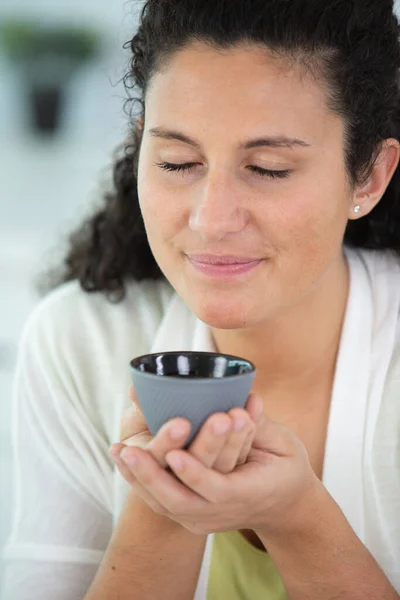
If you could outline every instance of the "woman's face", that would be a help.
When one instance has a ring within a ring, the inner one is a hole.
[[[164,70],[154,76],[146,97],[146,111],[138,174],[139,199],[148,237],[154,256],[168,280],[197,316],[214,328],[229,329],[252,327],[278,316],[300,302],[331,274],[343,259],[341,252],[343,236],[350,213],[351,193],[344,165],[344,122],[328,109],[324,89],[298,67],[273,58],[258,46],[238,46],[233,50],[218,52],[204,44],[196,43],[179,52]],[[189,170],[174,171],[164,169],[169,165],[192,165]],[[206,263],[231,262],[230,266]]]

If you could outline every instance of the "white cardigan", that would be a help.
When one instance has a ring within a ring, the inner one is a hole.
[[[64,285],[39,303],[26,324],[20,348],[13,401],[14,487],[14,515],[12,532],[4,553],[6,563],[2,600],[81,600],[91,583],[126,498],[128,486],[116,470],[108,454],[109,445],[119,439],[120,414],[129,404],[127,392],[130,382],[129,361],[135,356],[149,352],[184,349],[214,350],[208,327],[196,318],[166,281],[128,284],[126,298],[119,304],[109,304],[102,293],[86,294],[75,281]],[[400,260],[388,253],[345,249],[350,268],[350,291],[337,365],[327,437],[323,482],[340,506],[356,533],[375,557],[396,589],[400,591]],[[195,600],[205,600],[212,539],[209,535]]]

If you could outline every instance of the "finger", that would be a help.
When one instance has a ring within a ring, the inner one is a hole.
[[[224,496],[226,492],[229,475],[219,473],[213,469],[210,469],[205,466],[186,451],[179,450],[175,450],[167,454],[166,460],[170,467],[177,477],[188,489],[193,491],[196,495],[213,504],[218,503],[223,503],[225,500]]]
[[[285,426],[268,418],[265,414],[262,414],[259,420],[253,442],[253,447],[262,449],[278,456],[291,456],[297,454],[299,448],[300,440]]]
[[[163,468],[168,467],[164,457],[170,450],[175,449],[182,448],[185,444],[191,430],[191,425],[188,420],[181,418],[177,418],[169,421],[163,425],[147,446],[146,448]]]
[[[249,433],[243,445],[238,458],[237,461],[237,466],[244,464],[247,460],[250,451],[252,447],[253,442],[256,432],[256,428],[254,428],[254,430]]]
[[[149,431],[148,426],[139,405],[133,386],[130,386],[128,392],[132,403],[124,411],[121,417],[120,434],[120,440],[123,441],[143,431]]]
[[[238,463],[239,457],[242,457],[242,464],[248,456],[243,454],[243,447],[250,434],[255,432],[256,427],[250,416],[245,410],[239,408],[235,408],[228,412],[232,419],[233,425],[230,435],[221,451],[213,464],[213,468],[221,473],[230,473]]]
[[[254,423],[258,422],[263,412],[263,403],[262,398],[254,393],[251,393],[248,398],[245,408]]]
[[[165,454],[172,449],[177,449],[184,446],[190,433],[191,427],[190,423],[183,419],[173,419],[164,424],[154,437],[148,430],[138,433],[122,441],[127,446],[135,446],[149,451],[159,463],[162,467],[166,468]]]
[[[202,511],[209,504],[195,493],[180,482],[179,479],[160,467],[150,453],[136,448],[126,448],[121,454],[121,458],[125,461],[131,472],[140,485],[160,503],[167,511],[173,515],[184,515],[190,512]]]
[[[125,444],[117,443],[112,445],[109,449],[109,453],[111,457],[116,465],[121,475],[129,485],[134,485],[135,480],[129,468],[124,461],[120,458],[121,451],[125,448]]]
[[[125,462],[120,457],[120,453],[125,446],[122,444],[113,444],[109,450],[110,454],[114,461],[121,475],[133,489],[135,494],[136,494],[147,504],[151,507],[153,511],[159,514],[165,514],[165,508],[150,494],[140,485]]]
[[[203,425],[188,449],[189,453],[206,467],[212,468],[226,443],[230,435],[232,428],[232,419],[227,413],[215,413],[209,417]]]
[[[120,440],[123,441],[137,434],[144,431],[148,431],[148,427],[145,421],[143,416],[138,412],[134,405],[131,405],[123,411],[121,418],[120,427]]]
[[[135,389],[133,385],[132,384],[129,388],[128,393],[129,393],[129,397],[131,401],[136,408],[138,412],[142,412],[138,397],[136,393]]]

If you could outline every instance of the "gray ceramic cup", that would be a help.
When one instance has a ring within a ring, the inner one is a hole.
[[[210,415],[217,412],[227,412],[234,407],[244,408],[251,390],[256,372],[255,366],[245,359],[229,355],[207,352],[179,351],[143,355],[132,360],[130,364],[132,372],[133,383],[142,411],[151,433],[155,435],[164,423],[171,419],[179,417],[187,419],[191,424],[191,433],[185,445],[187,447]]]

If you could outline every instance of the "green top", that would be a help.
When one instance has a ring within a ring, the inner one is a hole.
[[[214,542],[212,548],[207,594],[207,600],[221,600],[221,598],[229,598],[229,600],[289,600],[277,569],[267,553],[255,547],[238,531],[233,531],[214,534]]]

